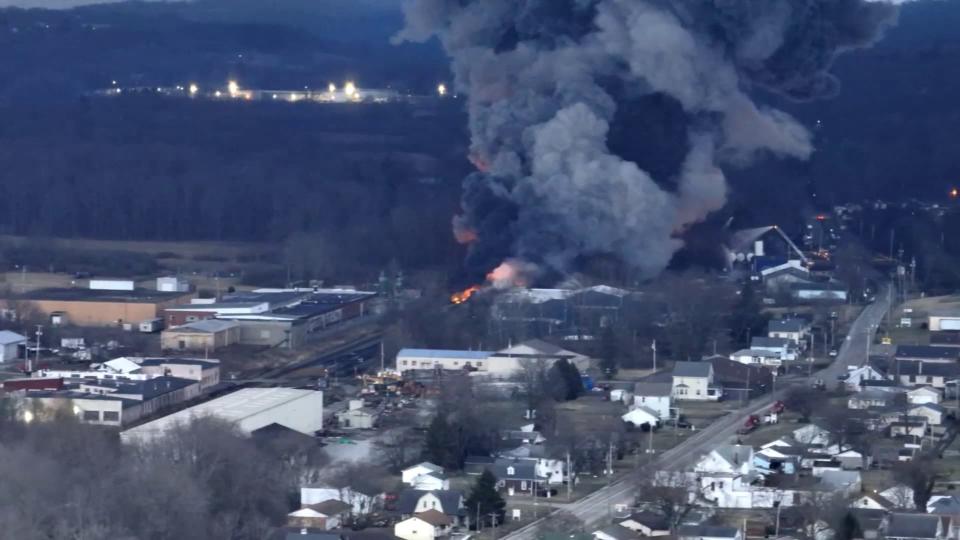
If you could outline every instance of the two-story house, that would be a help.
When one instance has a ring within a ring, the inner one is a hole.
[[[718,401],[722,395],[722,390],[714,385],[714,373],[712,364],[708,362],[699,362],[679,361],[675,363],[672,375],[672,395],[674,399],[696,401]]]

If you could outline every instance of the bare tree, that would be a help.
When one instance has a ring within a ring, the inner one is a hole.
[[[934,488],[936,481],[940,478],[941,474],[934,459],[924,456],[905,462],[899,462],[893,469],[893,476],[895,480],[911,488],[913,492],[913,504],[918,511],[926,513],[926,507]]]
[[[648,480],[641,485],[636,500],[638,506],[644,505],[654,507],[663,515],[670,527],[671,531],[675,531],[684,519],[696,506],[696,501],[700,488],[694,475],[683,472],[660,471],[650,476]]]
[[[542,521],[538,531],[541,535],[550,534],[562,534],[565,536],[584,532],[586,529],[584,522],[573,514],[563,510],[551,513]]]
[[[376,446],[379,455],[392,473],[397,474],[419,456],[421,445],[416,435],[403,427],[390,432],[376,442]]]
[[[795,507],[796,515],[800,518],[801,526],[798,531],[800,537],[811,540],[823,538],[824,534],[831,530],[835,531],[840,528],[845,517],[849,502],[845,495],[831,491],[812,491],[804,495],[801,503]]]

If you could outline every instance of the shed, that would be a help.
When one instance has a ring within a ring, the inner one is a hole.
[[[19,351],[21,346],[27,345],[27,337],[8,330],[4,330],[0,332],[0,363],[3,363],[18,359],[20,355]]]
[[[196,350],[211,351],[240,342],[240,326],[237,322],[216,320],[211,319],[192,322],[165,330],[161,334],[161,347],[165,350]]]

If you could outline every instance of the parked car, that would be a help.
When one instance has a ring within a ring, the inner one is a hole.
[[[837,349],[831,349],[828,354],[829,354],[830,357],[835,357],[839,354],[838,353]]]

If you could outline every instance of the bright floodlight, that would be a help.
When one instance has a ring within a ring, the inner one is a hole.
[[[437,90],[438,94],[441,96],[445,96],[447,93],[447,87],[442,83],[438,85]]]
[[[30,411],[29,410],[24,412],[23,417],[24,422],[29,424],[30,423],[34,420],[34,414]]]
[[[335,84],[331,83],[328,86],[328,92],[332,94],[336,92],[337,88]]]
[[[222,93],[218,90],[214,93],[215,97],[221,97]]]
[[[239,91],[239,86],[237,82],[232,80],[228,82],[228,92],[233,96],[235,96]]]
[[[189,92],[192,96],[193,95],[197,94],[199,91],[199,87],[195,84],[190,84],[189,87]]]
[[[357,94],[357,90],[356,85],[352,82],[347,82],[344,87],[344,94],[349,97],[353,97]]]

